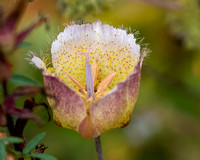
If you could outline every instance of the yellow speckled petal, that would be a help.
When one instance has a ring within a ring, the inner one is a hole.
[[[55,75],[55,69],[52,67],[51,67],[47,69],[46,72],[47,75]]]
[[[50,105],[52,109],[53,113],[54,120],[58,125],[62,127],[71,129],[76,130],[80,122],[86,115],[85,108],[85,104],[81,97],[63,83],[58,79],[56,77],[44,75],[44,83],[46,90],[47,88],[47,93],[52,97],[47,97]]]
[[[78,80],[83,86],[86,86],[85,67],[85,57],[77,54],[81,52],[86,52],[88,48],[91,48],[89,53],[90,64],[97,63],[98,68],[98,72],[96,84],[98,85],[101,80],[108,75],[116,71],[115,77],[112,82],[109,86],[110,89],[114,88],[118,83],[126,79],[127,76],[132,73],[135,66],[138,62],[140,54],[140,46],[135,42],[136,40],[133,34],[127,34],[125,30],[117,29],[112,26],[102,24],[98,21],[92,24],[88,24],[67,26],[64,31],[59,34],[57,38],[52,44],[51,50],[53,67],[55,68],[56,75],[68,86],[75,89],[78,89],[76,85],[70,80],[66,73],[68,73]]]
[[[80,84],[81,83],[77,81],[79,80],[77,80],[72,76],[68,73],[67,74],[68,76],[72,81],[79,89],[80,90],[83,92],[86,92],[82,85]]]

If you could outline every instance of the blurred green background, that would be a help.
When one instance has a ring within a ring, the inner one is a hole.
[[[49,17],[49,29],[44,25],[34,30],[31,35],[24,41],[30,43],[27,47],[19,48],[13,56],[9,57],[13,65],[12,70],[14,74],[21,74],[41,82],[42,84],[42,74],[25,60],[28,51],[49,53],[51,43],[56,37],[58,33],[64,29],[64,24],[68,24],[72,21],[78,22],[82,21],[87,22],[98,20],[112,25],[116,27],[130,28],[133,32],[139,31],[138,38],[138,42],[144,45],[148,44],[148,48],[152,51],[145,60],[142,72],[140,91],[137,103],[134,110],[130,124],[125,129],[116,129],[103,133],[101,137],[102,139],[103,152],[106,160],[199,160],[200,158],[200,2],[197,0],[179,0],[173,1],[159,0],[84,0],[33,0],[29,5],[19,25],[19,30],[27,26],[31,21],[39,12],[46,13]],[[53,121],[47,122],[47,115],[42,108],[37,111],[46,122],[43,126],[38,127],[35,123],[30,122],[25,129],[25,138],[30,139],[38,133],[45,131],[47,135],[44,142],[49,148],[44,152],[55,156],[60,160],[97,160],[93,140],[86,140],[80,137],[76,132],[66,129],[58,127]],[[1,0],[5,6],[4,10],[10,10],[15,3],[10,0]],[[45,97],[39,96],[37,101],[46,101]],[[19,105],[24,102],[18,101]]]

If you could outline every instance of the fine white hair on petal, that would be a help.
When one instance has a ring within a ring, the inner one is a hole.
[[[38,57],[34,55],[32,55],[32,58],[30,60],[31,63],[33,64],[39,69],[43,71],[46,71],[46,67],[43,61]]]
[[[122,47],[128,47],[132,56],[138,60],[139,60],[140,56],[140,45],[136,43],[136,39],[135,39],[133,34],[127,34],[127,31],[125,30],[115,28],[112,26],[106,24],[102,24],[99,20],[91,24],[85,24],[79,25],[73,24],[75,25],[66,26],[65,30],[58,35],[56,40],[52,43],[51,49],[52,59],[53,64],[55,63],[54,62],[61,53],[57,51],[61,49],[63,50],[68,49],[69,51],[69,46],[64,45],[69,41],[73,41],[75,45],[81,45],[81,43],[85,43],[97,41],[101,43],[108,43],[112,41],[114,43]],[[109,47],[112,48],[112,46]]]

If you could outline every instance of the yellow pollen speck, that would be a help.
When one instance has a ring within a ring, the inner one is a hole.
[[[86,52],[89,47],[92,47],[90,51],[89,58],[91,64],[97,63],[98,72],[96,84],[98,85],[101,80],[108,75],[114,72],[116,72],[115,76],[108,88],[111,89],[115,87],[119,82],[125,80],[128,75],[133,72],[134,67],[137,63],[137,59],[132,56],[134,55],[130,53],[130,49],[128,47],[120,46],[111,41],[106,42],[102,43],[95,41],[89,43],[88,41],[79,45],[80,44],[75,44],[71,41],[65,43],[66,46],[72,48],[69,50],[61,50],[56,51],[61,53],[55,61],[54,64],[54,68],[57,75],[66,85],[77,90],[78,88],[70,79],[67,75],[68,73],[78,80],[82,85],[82,86],[86,86],[85,65],[85,57],[77,54],[77,53],[82,52]]]

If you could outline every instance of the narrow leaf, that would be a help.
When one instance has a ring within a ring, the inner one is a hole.
[[[23,152],[25,154],[31,153],[30,152],[45,138],[46,134],[46,133],[42,133],[40,134],[35,137],[30,141],[28,143],[24,149]]]
[[[21,138],[10,136],[9,137],[5,137],[0,139],[0,142],[4,142],[13,143],[23,143],[24,140]]]
[[[16,38],[17,40],[17,45],[19,45],[32,31],[36,28],[40,26],[43,22],[47,22],[47,16],[45,15],[40,14],[40,16],[30,25],[26,28],[20,33],[18,34]]]
[[[5,160],[6,153],[6,149],[4,143],[0,141],[0,160]]]
[[[29,157],[34,158],[39,158],[43,160],[56,160],[58,159],[50,155],[39,153],[34,153],[29,155],[31,156]]]
[[[10,78],[10,82],[20,85],[36,85],[41,86],[41,84],[37,81],[31,79],[25,76],[21,75],[13,75],[11,79]]]
[[[31,45],[31,43],[29,42],[23,42],[19,44],[18,47],[19,48],[21,48],[26,47]]]

